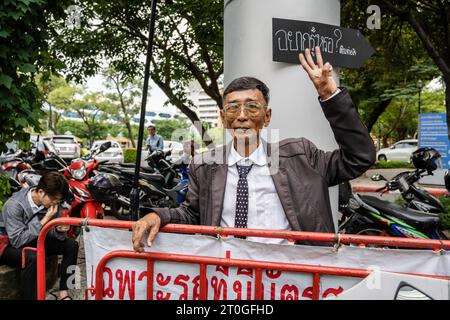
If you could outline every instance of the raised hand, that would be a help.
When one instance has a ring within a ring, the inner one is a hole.
[[[57,214],[58,210],[58,205],[53,205],[48,208],[46,213],[42,219],[40,221],[42,225],[44,225],[49,221]]]
[[[321,99],[324,100],[331,96],[337,90],[337,86],[332,75],[332,67],[330,63],[323,64],[323,61],[319,47],[315,47],[315,49],[317,60],[317,66],[313,60],[309,48],[305,49],[305,57],[301,52],[299,55],[299,59],[301,64],[306,72],[313,83]]]

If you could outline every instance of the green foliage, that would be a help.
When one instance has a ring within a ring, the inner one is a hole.
[[[184,137],[189,134],[188,131],[189,126],[186,121],[177,119],[173,120],[157,120],[153,121],[157,129],[157,133],[162,136],[164,140],[173,140],[178,141],[181,135]],[[175,134],[179,132],[180,134]]]
[[[409,162],[391,161],[379,161],[372,166],[371,169],[384,169],[403,168],[414,168],[413,164],[407,163]]]
[[[48,24],[50,18],[59,19],[65,16],[64,9],[71,2],[66,0],[58,1],[30,0],[0,2],[0,129],[0,151],[5,150],[5,143],[12,140],[23,141],[29,140],[28,128],[40,131],[39,120],[43,115],[41,109],[42,99],[38,89],[34,82],[34,76],[37,71],[47,74],[61,67],[60,62],[50,50],[48,44],[51,31]]]
[[[134,163],[136,162],[137,150],[134,148],[125,148],[124,151],[124,162],[127,163]]]
[[[440,74],[438,69],[431,60],[414,30],[406,23],[399,22],[396,18],[383,14],[381,20],[382,24],[381,29],[369,30],[366,25],[368,16],[365,9],[374,1],[364,0],[346,0],[341,2],[342,16],[342,25],[348,27],[359,29],[369,41],[376,52],[360,69],[344,69],[341,73],[341,83],[348,88],[363,120],[367,127],[371,130],[381,115],[390,107],[392,115],[396,117],[394,121],[385,121],[374,128],[373,133],[384,137],[391,134],[404,138],[408,135],[412,136],[418,124],[410,122],[417,114],[417,101],[418,91],[416,84],[419,79],[426,83]]]
[[[3,205],[9,197],[10,195],[10,186],[9,181],[7,176],[1,175],[0,176],[0,212],[3,206]],[[1,215],[1,211],[0,213]]]
[[[103,71],[103,75],[106,79],[106,87],[113,92],[106,93],[105,97],[108,99],[109,105],[106,111],[110,115],[123,124],[127,130],[128,139],[132,142],[133,147],[135,147],[134,142],[134,137],[131,122],[132,116],[140,111],[140,105],[137,100],[142,96],[142,83],[138,80],[129,77],[123,73],[116,70],[112,67],[111,67]]]
[[[439,198],[443,205],[445,209],[443,213],[440,214],[441,218],[441,227],[445,230],[450,230],[450,197],[446,195],[440,195]]]
[[[170,102],[186,114],[191,121],[198,120],[198,116],[190,109],[192,102],[188,101],[185,88],[191,81],[196,80],[210,97],[221,107],[222,103],[220,91],[221,84],[219,79],[223,73],[223,0],[167,0],[158,2],[152,60],[151,76],[154,81],[168,97]],[[52,42],[53,48],[60,53],[66,65],[68,77],[77,81],[99,73],[105,60],[109,62],[109,66],[131,79],[142,78],[144,66],[141,59],[147,48],[148,23],[150,15],[151,1],[133,0],[112,2],[108,0],[93,1],[87,0],[75,0],[73,4],[78,5],[82,10],[81,27],[77,29],[66,28],[63,21],[54,21],[54,26],[58,31]]]
[[[88,147],[90,146],[89,141],[89,134],[84,123],[80,121],[66,120],[59,120],[58,127],[58,131],[62,134],[67,133],[65,132],[70,132],[77,137],[83,140],[83,146]],[[93,129],[92,136],[94,140],[101,140],[106,139],[109,132],[114,132],[117,125],[113,125],[101,122],[98,122]]]

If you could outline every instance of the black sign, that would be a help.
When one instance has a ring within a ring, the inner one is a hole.
[[[370,44],[358,30],[314,22],[292,20],[272,18],[273,30],[273,61],[293,63],[298,64],[299,62],[298,54],[305,51],[306,47],[310,49],[314,58],[314,47],[319,45],[324,62],[329,62],[334,66],[339,66],[353,68],[359,68],[375,52]]]

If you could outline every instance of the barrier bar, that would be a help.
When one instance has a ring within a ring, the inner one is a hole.
[[[368,276],[371,271],[366,269],[335,267],[322,266],[299,264],[285,263],[253,260],[233,259],[212,257],[178,254],[155,252],[149,252],[137,253],[132,251],[122,250],[118,250],[107,253],[99,262],[95,274],[95,300],[102,300],[104,287],[103,274],[107,263],[114,258],[121,258],[147,260],[154,260],[174,262],[200,264],[200,300],[207,300],[207,294],[206,271],[206,265],[217,265],[231,267],[235,267],[255,269],[276,270],[292,272],[296,272],[333,275],[338,276],[345,276],[363,278]],[[314,277],[317,287],[319,286],[320,277]]]
[[[192,234],[199,233],[211,235],[228,236],[226,235],[274,238],[279,238],[302,241],[329,242],[343,244],[371,244],[384,246],[401,247],[408,247],[426,249],[433,249],[437,250],[450,249],[450,240],[442,240],[420,239],[389,237],[326,233],[294,231],[253,229],[229,228],[214,226],[182,225],[180,224],[169,224],[160,229],[161,232],[166,232]],[[45,239],[50,229],[58,225],[87,226],[93,226],[107,228],[131,229],[135,222],[130,221],[72,218],[58,218],[52,220],[43,226],[39,234],[37,245],[37,296],[38,300],[44,300],[46,295],[45,272]]]

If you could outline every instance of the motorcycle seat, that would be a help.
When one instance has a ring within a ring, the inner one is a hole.
[[[140,177],[152,183],[156,183],[162,185],[164,185],[165,181],[164,177],[162,175],[153,173],[148,173],[140,172]]]
[[[440,218],[438,214],[422,212],[417,210],[401,207],[401,206],[384,201],[376,197],[372,196],[361,195],[360,198],[369,205],[387,214],[397,218],[418,229],[422,231],[429,231],[435,227],[439,224]]]
[[[140,172],[139,175],[142,179],[146,180],[151,183],[156,184],[164,185],[165,181],[164,177],[163,176],[159,174],[151,173]],[[121,170],[121,174],[122,173],[130,177],[134,176],[134,170]]]
[[[111,165],[121,170],[126,169],[133,169],[135,168],[135,164],[129,163],[123,163],[117,164],[115,163]],[[149,167],[142,167],[141,165],[140,170],[146,173],[154,173],[155,171],[153,168]]]

